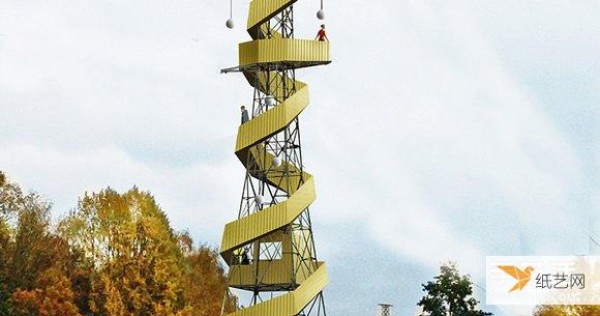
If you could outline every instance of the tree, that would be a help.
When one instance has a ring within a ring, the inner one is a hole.
[[[600,306],[596,305],[553,305],[551,306],[541,306],[537,308],[533,315],[536,316],[595,316],[600,315]]]
[[[28,196],[25,200],[27,201],[19,211],[18,218],[18,222],[14,237],[14,247],[12,247],[11,269],[15,287],[30,289],[36,285],[37,277],[45,271],[58,263],[64,263],[68,254],[68,249],[65,245],[61,245],[62,240],[51,235],[49,231],[49,205],[39,201],[35,201],[36,196]]]
[[[229,293],[227,287],[227,280],[222,267],[218,260],[219,256],[215,251],[205,247],[200,247],[199,249],[190,252],[186,257],[185,291],[184,295],[193,316],[220,316],[222,307],[225,314],[233,312],[237,309],[237,298]]]
[[[113,316],[219,316],[223,306],[225,312],[234,312],[237,307],[236,297],[227,292],[227,280],[217,253],[207,247],[196,248],[190,234],[174,232],[165,214],[150,194],[134,188],[122,194],[109,188],[96,193],[87,194],[79,200],[77,207],[55,227],[50,220],[51,204],[36,193],[24,194],[18,185],[11,182],[0,170],[0,316]]]
[[[92,277],[92,311],[99,315],[174,315],[184,309],[183,284],[184,258],[180,248],[177,234],[172,230],[166,216],[149,193],[133,188],[122,195],[109,188],[98,193],[87,194],[81,199],[76,210],[61,222],[61,232],[73,248],[83,253],[93,264],[95,273]]]
[[[70,316],[79,315],[72,299],[71,284],[68,273],[72,260],[67,242],[50,231],[50,204],[34,192],[24,195],[18,185],[9,182],[6,176],[0,171],[0,315],[63,315]]]
[[[417,304],[422,307],[423,311],[422,316],[484,316],[493,314],[476,309],[478,302],[473,296],[472,284],[469,277],[465,275],[461,276],[456,266],[451,262],[440,267],[440,275],[434,277],[434,281],[430,281],[426,284],[422,284],[423,291],[427,293]]]
[[[72,290],[70,281],[63,272],[55,268],[51,268],[44,272],[44,274],[40,275],[36,281],[38,285],[34,290],[18,290],[13,293],[12,300],[14,304],[13,311],[13,315],[18,316],[34,316],[38,315],[53,316],[80,316],[77,306],[74,303],[74,295]]]
[[[10,249],[12,248],[11,237],[11,228],[9,222],[15,211],[17,201],[15,201],[23,196],[20,190],[16,185],[9,183],[4,173],[0,170],[0,315],[8,315],[10,307],[8,304],[8,300],[11,296],[12,290],[9,284],[10,269],[9,265],[11,257]]]

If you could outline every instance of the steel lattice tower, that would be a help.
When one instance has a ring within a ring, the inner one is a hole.
[[[381,307],[381,311],[380,316],[391,316],[391,307],[394,305],[381,303],[379,304],[377,304]]]
[[[240,316],[261,316],[326,315],[322,292],[328,281],[325,263],[317,260],[310,216],[309,207],[316,197],[313,177],[304,169],[301,143],[299,114],[308,106],[308,85],[296,80],[296,69],[330,63],[328,42],[294,39],[294,5],[297,0],[251,0],[248,22],[248,31],[253,40],[239,45],[239,66],[223,69],[222,72],[242,72],[254,90],[251,119],[239,127],[235,153],[246,169],[238,215],[238,219],[226,225],[220,251],[221,255],[229,266],[229,286],[251,292],[252,298],[248,307],[233,313]]]

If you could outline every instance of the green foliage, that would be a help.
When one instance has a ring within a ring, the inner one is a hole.
[[[430,281],[426,284],[422,284],[423,290],[427,294],[416,304],[422,307],[423,311],[422,316],[482,316],[491,315],[493,314],[476,309],[478,302],[473,296],[472,284],[468,276],[461,276],[458,270],[454,264],[449,263],[440,266],[440,275],[434,277],[434,281]]]

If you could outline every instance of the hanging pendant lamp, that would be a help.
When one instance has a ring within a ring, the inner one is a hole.
[[[323,0],[320,0],[320,9],[317,13],[317,15],[316,13],[318,19],[323,20],[325,19],[325,15],[323,7]]]
[[[234,24],[232,16],[232,0],[230,0],[230,16],[226,23],[227,28],[232,29],[234,28]]]

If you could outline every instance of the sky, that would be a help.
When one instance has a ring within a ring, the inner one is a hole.
[[[378,303],[392,303],[394,315],[414,315],[422,284],[435,277],[442,262],[452,261],[477,284],[476,293],[484,309],[500,315],[530,315],[531,307],[498,307],[485,304],[485,255],[572,255],[600,253],[588,236],[600,241],[600,59],[600,2],[593,0],[564,1],[396,0],[359,1],[324,0],[328,36],[331,42],[332,64],[297,71],[297,78],[310,86],[311,103],[301,117],[304,164],[316,179],[318,200],[310,207],[318,255],[327,262],[331,281],[324,294],[329,315],[376,316]],[[236,218],[245,171],[233,153],[241,104],[251,104],[253,90],[240,74],[219,75],[220,69],[237,65],[237,43],[249,40],[244,28],[248,1],[234,0],[233,16],[236,26],[232,31],[224,27],[229,14],[228,1],[93,0],[71,1],[0,1],[0,169],[25,189],[37,191],[53,203],[53,217],[57,220],[76,205],[79,196],[110,186],[122,192],[135,185],[152,193],[178,231],[187,229],[198,242],[218,247],[224,224]],[[302,0],[295,5],[295,38],[314,38],[320,22],[315,16],[320,1]]]

